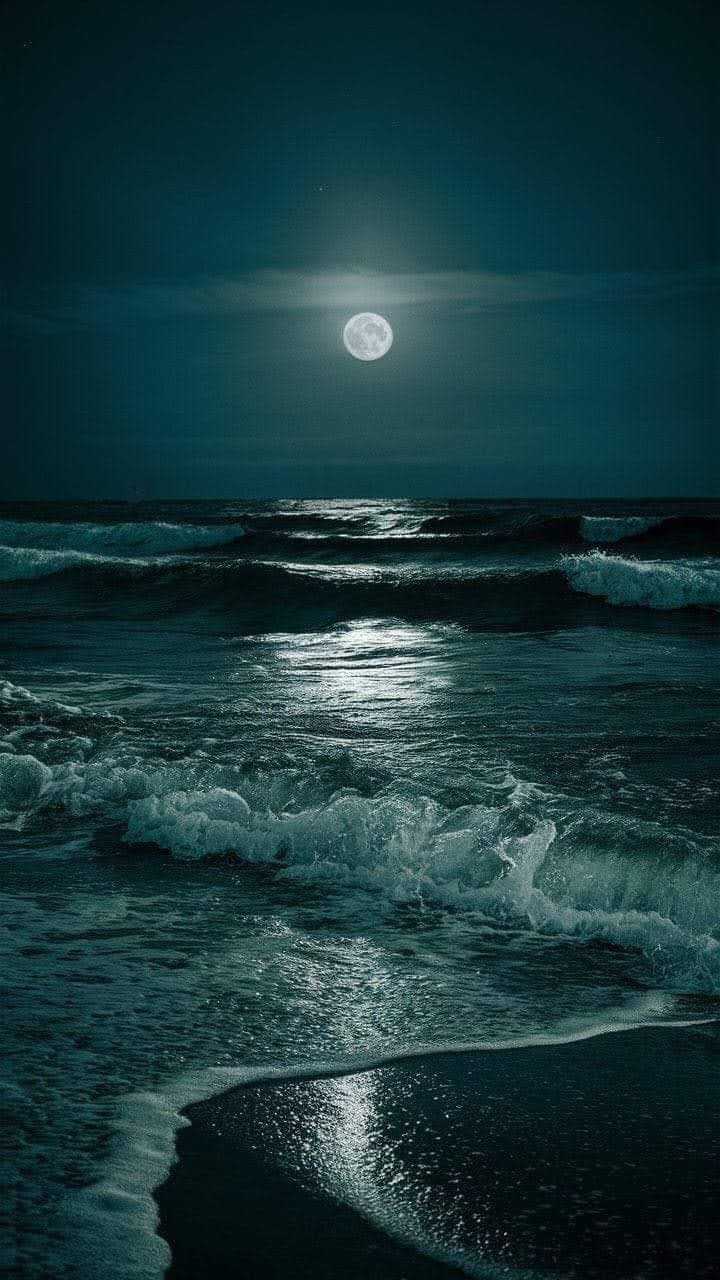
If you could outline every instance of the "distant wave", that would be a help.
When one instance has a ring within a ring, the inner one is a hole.
[[[582,542],[599,544],[632,541],[641,541],[669,549],[686,547],[698,550],[712,551],[720,547],[720,516],[663,514],[643,516],[605,516],[568,514],[547,516],[537,513],[511,512],[464,512],[427,518],[418,527],[417,533],[426,536],[472,540],[480,545],[484,542],[569,548]]]
[[[720,610],[720,569],[704,562],[690,561],[665,562],[624,558],[597,551],[583,555],[564,557],[563,565],[574,590],[604,599],[615,605],[632,605],[664,610],[670,610],[690,607]]]
[[[546,542],[552,544],[572,541],[578,538],[579,517],[571,515],[546,517],[535,514],[519,514],[513,511],[505,513],[478,511],[428,517],[419,525],[418,532],[422,534],[450,535],[480,538],[502,541],[519,541]]]
[[[339,514],[325,513],[272,511],[267,513],[254,512],[247,517],[248,528],[255,532],[268,532],[293,535],[316,536],[320,537],[336,535],[355,536],[367,536],[376,533],[388,532],[397,527],[400,532],[404,527],[398,520],[392,520],[383,528],[378,528],[367,514],[350,515],[346,513]]]
[[[557,617],[564,601],[569,609],[578,606],[561,572],[473,571],[466,575],[427,571],[416,573],[383,572],[370,566],[317,565],[221,558],[126,558],[22,548],[0,548],[0,579],[14,588],[31,587],[38,595],[10,605],[34,613],[39,607],[44,615],[70,609],[75,616],[86,609],[109,616],[140,617],[199,615],[205,623],[217,616],[228,619],[236,630],[312,629],[362,616],[400,617],[414,620],[453,621],[486,627],[545,625],[549,616]]]
[[[382,520],[365,513],[358,515],[286,511],[250,512],[241,518],[208,516],[204,523],[146,520],[111,522],[22,520],[0,519],[0,544],[5,546],[106,555],[152,556],[222,550],[236,543],[259,554],[286,546],[307,557],[322,550],[350,557],[354,554],[417,554],[440,549],[476,556],[493,547],[574,550],[583,545],[632,542],[660,549],[713,553],[720,549],[720,515],[549,515],[508,509],[453,512],[421,518],[396,513]]]
[[[646,516],[583,516],[580,520],[580,532],[583,539],[591,543],[613,543],[629,541],[645,543],[671,548],[689,546],[701,550],[712,550],[720,546],[720,516],[699,516],[667,515],[654,517]]]
[[[42,548],[54,551],[68,550],[90,552],[135,552],[151,555],[207,548],[236,540],[244,535],[243,527],[235,523],[226,526],[185,524],[151,521],[112,523],[103,524],[78,521],[57,522],[0,520],[0,543],[5,547]]]
[[[121,574],[135,574],[147,568],[149,562],[141,559],[107,556],[75,550],[54,550],[37,547],[15,546],[0,546],[0,580],[8,582],[29,580],[81,569],[85,569],[91,572],[115,571]]]
[[[230,855],[242,863],[263,865],[280,877],[319,886],[370,891],[398,903],[424,902],[546,932],[607,941],[643,953],[651,981],[679,990],[720,991],[720,948],[716,904],[720,886],[720,869],[703,842],[668,833],[651,822],[629,833],[620,820],[586,811],[581,823],[570,821],[564,834],[546,799],[508,774],[500,803],[448,806],[395,783],[369,797],[329,779],[299,777],[297,771],[249,774],[229,766],[171,765],[107,755],[94,761],[78,760],[56,765],[0,747],[0,813],[25,815],[60,808],[71,818],[93,815],[124,824],[126,841],[165,849],[183,861]]]
[[[125,557],[69,550],[57,551],[41,548],[0,546],[0,581],[20,581],[49,576],[62,577],[78,582],[103,579],[109,590],[141,579],[147,586],[189,583],[196,589],[202,584],[218,591],[223,588],[277,591],[281,589],[293,595],[323,592],[351,591],[383,593],[389,602],[395,593],[400,598],[413,592],[427,597],[429,591],[437,591],[439,600],[456,591],[467,593],[493,583],[518,586],[534,579],[561,580],[558,573],[512,566],[505,569],[477,565],[454,569],[443,566],[415,566],[408,571],[362,564],[328,564],[222,557]]]
[[[242,558],[124,557],[23,547],[0,547],[0,580],[20,586],[24,583],[66,584],[75,599],[84,591],[94,608],[112,613],[122,599],[124,609],[146,614],[218,609],[232,613],[236,622],[245,617],[247,625],[319,625],[367,614],[419,619],[450,620],[492,627],[511,622],[531,626],[556,625],[579,608],[578,595],[595,598],[598,610],[609,604],[661,610],[691,609],[720,610],[720,569],[705,561],[643,561],[595,551],[561,557],[557,565],[489,567],[470,565],[452,572],[442,565],[427,564],[404,571],[359,564],[322,565],[311,562],[277,562]]]
[[[580,520],[580,529],[582,537],[590,542],[615,542],[630,538],[646,532],[651,528],[661,526],[665,520],[646,517],[634,516],[612,517],[583,516]]]

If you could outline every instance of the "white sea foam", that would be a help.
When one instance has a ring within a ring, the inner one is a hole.
[[[602,938],[643,952],[651,962],[655,976],[674,989],[720,990],[720,943],[714,935],[720,876],[717,867],[699,857],[661,861],[653,847],[633,858],[593,848],[584,853],[581,839],[558,840],[554,821],[537,817],[526,835],[509,834],[524,790],[520,786],[505,809],[477,805],[448,810],[428,798],[388,793],[369,798],[348,791],[332,796],[321,806],[296,812],[253,811],[238,794],[220,788],[147,795],[129,805],[127,840],[159,844],[184,860],[229,852],[249,862],[273,863],[286,878],[378,890],[393,901],[423,901],[503,919],[524,919],[534,929],[589,938]]]
[[[576,591],[601,597],[613,604],[643,606],[662,610],[697,607],[720,610],[720,570],[715,563],[704,560],[680,560],[668,562],[612,556],[600,551],[564,557],[562,563],[569,581]]]
[[[159,522],[128,522],[101,524],[78,521],[58,522],[0,520],[0,543],[8,546],[44,548],[57,551],[68,550],[93,552],[134,551],[151,555],[211,546],[234,540],[243,535],[244,529],[239,525],[207,526]]]
[[[625,538],[644,533],[654,527],[663,523],[663,517],[656,518],[639,516],[607,517],[583,516],[581,520],[581,535],[586,541],[595,543],[599,542],[608,543],[619,541]]]
[[[21,755],[5,751],[0,754],[0,812],[4,811],[14,812],[27,809],[36,805],[52,776],[50,768],[31,755]]]
[[[44,698],[32,692],[23,686],[17,685],[7,679],[0,679],[0,704],[20,710],[26,711],[36,707],[41,714],[56,712],[63,717],[81,715],[81,707],[67,704],[51,698]],[[114,718],[107,712],[99,712],[100,717]]]
[[[720,869],[711,849],[685,838],[672,841],[661,828],[649,822],[627,850],[624,827],[605,826],[590,813],[564,831],[552,813],[552,805],[512,778],[502,802],[448,808],[433,799],[393,785],[370,797],[349,789],[319,796],[291,774],[249,776],[230,766],[209,766],[188,762],[151,765],[133,757],[71,761],[47,767],[39,760],[9,752],[0,759],[0,801],[6,811],[29,813],[46,807],[61,808],[70,816],[98,815],[124,823],[128,843],[157,845],[183,861],[229,855],[247,863],[270,865],[280,878],[373,892],[397,903],[426,903],[502,921],[526,922],[533,930],[589,939],[604,939],[642,953],[651,980],[676,991],[720,991],[720,947],[716,906],[720,885]]]
[[[85,1280],[161,1280],[172,1260],[168,1244],[157,1232],[158,1216],[153,1191],[164,1181],[174,1161],[176,1133],[191,1122],[181,1113],[188,1105],[246,1084],[290,1082],[355,1074],[429,1056],[516,1051],[565,1045],[599,1037],[651,1028],[690,1028],[709,1024],[713,1019],[673,1020],[651,1016],[635,1022],[622,1019],[552,1033],[528,1035],[508,1040],[451,1042],[416,1045],[379,1054],[363,1052],[340,1061],[327,1060],[295,1066],[286,1065],[219,1067],[188,1073],[168,1083],[164,1089],[132,1093],[123,1100],[115,1127],[116,1139],[99,1181],[66,1197],[63,1214],[67,1228],[64,1251],[69,1266]],[[396,1234],[420,1250],[483,1280],[500,1280],[500,1276],[528,1280],[528,1274],[447,1248],[438,1251],[423,1233],[398,1230]],[[357,1207],[371,1217],[368,1205],[360,1203]]]
[[[7,704],[31,704],[36,705],[40,703],[41,699],[23,686],[16,685],[11,681],[7,679],[0,679],[0,702]]]

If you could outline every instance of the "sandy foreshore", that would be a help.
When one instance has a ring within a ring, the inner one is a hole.
[[[620,1280],[715,1276],[720,1244],[716,1210],[720,1194],[720,1029],[714,1024],[694,1028],[633,1030],[570,1044],[473,1053],[434,1055],[340,1076],[249,1085],[187,1108],[190,1125],[178,1134],[178,1163],[157,1192],[161,1232],[172,1248],[171,1280],[228,1276],[400,1280],[436,1280],[454,1275],[616,1277]]]

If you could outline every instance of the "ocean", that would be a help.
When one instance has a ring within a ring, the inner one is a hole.
[[[3,878],[3,1083],[8,1182],[4,1211],[6,1275],[36,1280],[159,1278],[170,1263],[169,1229],[159,1235],[157,1192],[172,1168],[182,1109],[237,1087],[387,1071],[407,1091],[409,1064],[451,1055],[450,1091],[472,1079],[475,1099],[504,1052],[567,1052],[570,1045],[623,1043],[623,1071],[647,1059],[648,1028],[672,1037],[673,1062],[694,1061],[699,1033],[715,1052],[720,971],[720,502],[332,501],[0,504],[0,842]],[[392,1197],[369,1190],[374,1166],[357,1135],[372,1130],[373,1093],[364,1087],[340,1110],[324,1148],[325,1189],[331,1201],[457,1275],[574,1275],[567,1248],[553,1261],[532,1231],[499,1247],[492,1227],[508,1198],[489,1197],[464,1220],[463,1236],[416,1191],[420,1171],[432,1187],[432,1153],[407,1157]],[[707,1274],[670,1213],[680,1244],[673,1271],[637,1243],[637,1269],[616,1275]],[[287,1096],[263,1140],[280,1148],[296,1122],[310,1136],[319,1103],[306,1091],[295,1112]],[[538,1101],[526,1122],[552,1147],[555,1133]],[[404,1259],[375,1264],[374,1276],[410,1274]],[[277,1275],[312,1274],[292,1266],[292,1240]],[[684,1105],[678,1089],[665,1109],[668,1125]],[[596,1059],[573,1057],[573,1081]],[[412,1215],[403,1201],[404,1176],[414,1186]],[[709,1128],[718,1103],[704,1085]]]

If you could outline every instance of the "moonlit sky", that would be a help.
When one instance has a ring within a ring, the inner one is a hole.
[[[720,492],[720,165],[718,161],[720,10],[714,0],[474,0],[472,4],[299,5],[157,0],[6,0],[0,11],[4,195],[0,210],[3,292],[1,497],[89,498],[143,496],[589,496],[713,495]],[[387,315],[396,339],[388,357],[370,364],[353,360],[342,347],[342,325],[361,309]]]

